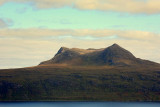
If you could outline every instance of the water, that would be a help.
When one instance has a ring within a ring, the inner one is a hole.
[[[159,103],[157,102],[0,102],[0,107],[160,107],[160,101]]]

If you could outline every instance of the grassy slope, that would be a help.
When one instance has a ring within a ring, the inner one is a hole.
[[[15,69],[5,70],[0,70],[0,101],[7,101],[12,100],[10,101],[17,100],[38,101],[68,100],[80,100],[78,101],[87,100],[111,101],[160,101],[160,67],[156,67],[152,68],[148,67],[120,67],[96,66],[92,67],[64,66],[60,66],[54,65],[56,66],[42,66],[30,68]]]

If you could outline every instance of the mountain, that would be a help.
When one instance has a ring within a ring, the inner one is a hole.
[[[11,69],[4,69],[0,70],[0,101],[160,101],[160,64],[153,62],[136,58],[132,53],[128,51],[116,44],[114,44],[106,48],[98,49],[82,49],[74,48],[70,49],[65,47],[61,47],[55,56],[51,59],[43,62],[36,66],[23,68]]]
[[[98,65],[104,65],[121,66],[126,66],[143,65],[152,65],[156,64],[156,63],[149,61],[140,59],[135,57],[132,53],[121,47],[117,44],[113,44],[113,45],[106,48],[98,49],[82,49],[74,48],[70,49],[65,47],[61,47],[55,56],[51,59],[47,61],[41,62],[40,65],[49,64],[59,64],[76,65],[93,65],[91,66]]]

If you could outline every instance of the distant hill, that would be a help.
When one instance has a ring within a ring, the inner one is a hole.
[[[128,51],[116,44],[114,44],[106,48],[98,49],[80,49],[76,48],[68,49],[70,48],[61,47],[55,56],[51,59],[43,62],[36,66],[32,67],[23,68],[15,69],[8,69],[0,70],[0,101],[160,101],[160,64],[153,62],[136,58],[132,53]]]
[[[135,57],[132,53],[121,47],[117,44],[113,44],[113,45],[106,48],[98,49],[82,49],[74,48],[70,49],[65,47],[61,47],[55,56],[51,59],[47,61],[41,62],[40,65],[45,64],[59,64],[76,65],[104,65],[121,66],[125,66],[144,65],[157,65],[157,63],[145,60],[140,59]]]

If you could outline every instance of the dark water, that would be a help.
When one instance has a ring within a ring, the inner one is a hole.
[[[159,103],[157,102],[0,102],[0,107],[160,107],[160,101]]]

